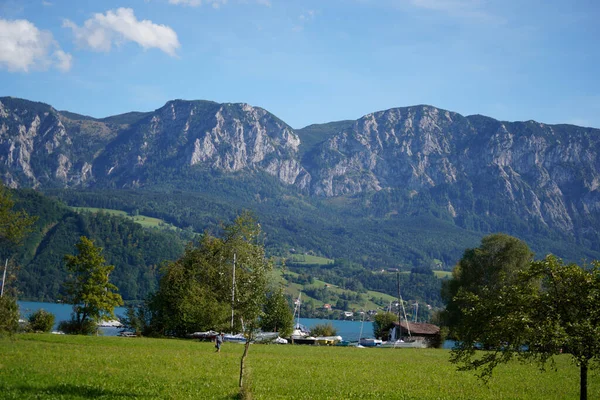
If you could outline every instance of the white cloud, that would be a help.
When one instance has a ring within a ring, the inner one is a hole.
[[[63,51],[53,37],[52,33],[48,31],[39,30],[34,24],[27,20],[8,20],[0,19],[0,67],[6,68],[10,71],[20,71],[27,72],[33,69],[44,70],[52,66],[64,71],[70,70],[71,65],[71,55]]]
[[[229,0],[169,0],[169,4],[189,6],[192,7],[196,7],[204,5],[210,5],[214,8],[217,9],[227,4]],[[271,0],[238,0],[238,3],[242,3],[244,4],[251,3],[255,3],[267,7],[271,7]]]
[[[227,2],[227,0],[169,0],[169,4],[182,5],[194,7],[200,6],[204,4],[208,4],[212,5],[213,8],[219,8],[221,5],[225,5]]]
[[[55,51],[53,55],[56,61],[56,67],[62,71],[64,72],[69,71],[72,65],[72,55],[65,52],[59,49],[59,50]]]
[[[176,56],[176,51],[180,46],[176,32],[168,26],[155,24],[149,20],[138,20],[131,8],[120,8],[116,10],[109,10],[105,14],[97,13],[80,27],[70,20],[64,20],[63,26],[72,29],[76,42],[79,46],[97,51],[109,52],[113,44],[118,45],[127,42],[134,42],[145,49],[152,48],[157,48],[172,56]]]

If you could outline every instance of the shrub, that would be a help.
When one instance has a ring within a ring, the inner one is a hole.
[[[330,322],[326,324],[318,324],[311,328],[311,335],[316,336],[335,336],[337,335],[337,331]]]
[[[40,308],[39,310],[31,314],[28,318],[31,330],[35,332],[39,331],[44,332],[50,332],[54,324],[55,320],[55,315]]]
[[[19,309],[15,298],[5,295],[0,297],[0,335],[5,334],[14,334],[19,328]]]
[[[392,313],[388,312],[380,312],[375,315],[373,323],[373,332],[375,337],[387,341],[389,337],[389,332],[393,325],[398,319],[396,315]]]
[[[87,320],[83,322],[79,322],[72,317],[71,320],[61,321],[58,326],[58,330],[63,332],[66,334],[74,334],[89,335],[97,333],[98,328],[97,324],[91,320]]]

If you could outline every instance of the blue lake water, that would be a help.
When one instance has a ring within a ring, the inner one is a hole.
[[[55,315],[55,323],[52,330],[56,330],[59,322],[65,320],[69,320],[71,317],[72,309],[72,305],[55,303],[39,302],[18,301],[21,317],[26,320],[27,316],[40,309],[43,309]],[[107,327],[101,327],[100,331],[103,335],[110,336],[116,336],[120,329]],[[126,309],[122,307],[117,307],[115,310],[115,316],[121,316],[125,314]]]
[[[335,320],[331,320],[308,318],[301,318],[299,323],[310,329],[318,324],[326,324],[330,323],[337,331],[337,335],[342,336],[343,339],[349,341],[358,341],[361,330],[361,321]],[[373,326],[372,322],[365,321],[362,327],[362,337],[373,337]]]
[[[38,302],[18,301],[21,317],[25,318],[30,314],[40,309],[43,309],[54,314],[56,318],[54,328],[56,329],[60,321],[71,319],[72,305],[54,303]],[[337,330],[337,334],[343,337],[344,340],[357,341],[361,330],[361,321],[355,321],[329,320],[321,319],[301,318],[300,323],[310,329],[312,327],[319,324],[331,323]],[[365,321],[362,330],[362,337],[373,337],[373,323]],[[101,328],[101,332],[105,335],[112,336],[118,334],[118,329],[114,328]],[[118,306],[115,310],[115,315],[120,316],[125,315],[126,309]]]
[[[53,329],[57,328],[59,322],[70,319],[72,309],[72,305],[53,303],[39,302],[17,301],[20,309],[21,318],[27,318],[28,315],[40,309],[43,309],[54,314],[56,318]],[[322,324],[331,323],[336,330],[338,335],[342,336],[343,339],[349,341],[358,341],[361,330],[361,321],[331,320],[308,318],[301,319],[299,323],[310,329],[318,324]],[[373,337],[373,323],[365,321],[362,327],[362,337]],[[99,329],[104,336],[116,336],[120,329],[116,328],[104,327]],[[115,315],[122,316],[126,313],[126,309],[118,306],[115,310]],[[447,340],[442,348],[451,349],[455,342]]]

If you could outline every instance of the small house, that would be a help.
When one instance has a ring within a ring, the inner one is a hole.
[[[390,331],[389,337],[391,341],[408,338],[417,339],[422,339],[426,341],[429,347],[436,347],[441,340],[440,332],[440,328],[435,325],[427,323],[409,322],[403,321],[399,323],[397,322],[393,322],[393,327]]]

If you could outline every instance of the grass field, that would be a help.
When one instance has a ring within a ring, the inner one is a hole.
[[[435,270],[433,271],[436,277],[441,279],[444,278],[448,278],[452,277],[452,271],[445,271],[439,270]]]
[[[157,228],[170,229],[177,230],[178,228],[173,225],[168,223],[161,219],[156,218],[143,215],[132,216],[126,212],[120,210],[106,209],[87,207],[70,207],[74,210],[80,212],[89,212],[93,213],[102,212],[113,215],[116,215],[129,218],[133,221],[147,228]]]
[[[288,263],[301,264],[309,264],[324,265],[333,264],[335,260],[322,257],[310,255],[300,254],[291,254],[287,259]]]
[[[226,343],[220,354],[215,354],[213,344],[182,340],[105,337],[78,337],[43,334],[17,335],[15,340],[0,338],[0,398],[5,399],[155,399],[232,399],[238,396],[237,380],[243,345]],[[470,373],[458,372],[448,361],[448,351],[408,349],[364,349],[332,347],[252,345],[248,358],[248,387],[253,399],[548,399],[578,399],[578,370],[565,355],[557,359],[557,371],[539,372],[535,366],[516,364],[501,366],[487,387]],[[589,399],[600,398],[599,371],[591,371],[589,378]]]

